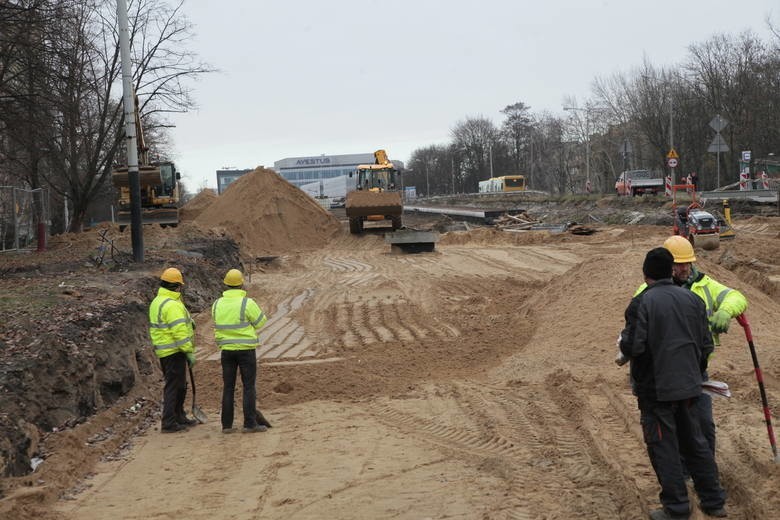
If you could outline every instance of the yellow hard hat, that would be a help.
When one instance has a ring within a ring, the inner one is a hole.
[[[243,285],[244,282],[242,273],[237,269],[230,269],[226,274],[223,281],[225,285],[235,287]]]
[[[162,280],[171,283],[176,283],[184,285],[183,277],[180,271],[176,268],[167,268],[162,274],[160,278]]]
[[[672,253],[675,263],[688,263],[696,261],[694,250],[690,241],[683,236],[675,235],[665,240],[662,246]]]

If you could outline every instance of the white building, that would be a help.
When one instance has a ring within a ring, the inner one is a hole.
[[[354,172],[359,164],[373,164],[375,160],[373,153],[361,153],[359,154],[327,155],[287,158],[274,162],[274,169],[291,184],[296,185],[311,196],[323,195],[331,198],[345,196],[347,192],[354,189],[355,177],[350,178],[349,174]],[[401,171],[404,166],[402,161],[391,161]]]

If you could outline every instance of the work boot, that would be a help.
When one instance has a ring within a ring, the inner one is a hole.
[[[708,509],[703,507],[702,510],[708,516],[720,518],[724,518],[728,516],[727,512],[723,506],[719,508],[714,508]]]
[[[161,433],[174,433],[186,430],[187,426],[180,424],[177,423],[170,427],[165,428],[161,427]]]
[[[689,514],[681,515],[674,515],[670,513],[663,508],[652,511],[649,516],[651,520],[686,520],[689,518]]]
[[[223,428],[222,431],[223,434],[229,434],[236,433],[236,428],[235,428],[229,427],[231,428]]]
[[[198,423],[197,420],[184,416],[183,418],[177,419],[177,423],[188,427],[196,425]]]
[[[267,431],[267,427],[259,424],[252,427],[244,427],[242,431],[244,432],[242,433],[252,433],[263,432]]]

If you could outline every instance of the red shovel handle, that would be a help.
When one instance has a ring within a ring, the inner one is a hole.
[[[748,342],[753,342],[752,334],[748,320],[745,314],[743,313],[736,317],[737,322],[743,327]]]

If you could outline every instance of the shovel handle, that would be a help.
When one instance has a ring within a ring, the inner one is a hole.
[[[753,342],[752,334],[748,320],[746,315],[743,313],[736,317],[737,322],[742,326],[745,331],[746,337],[748,342]]]

